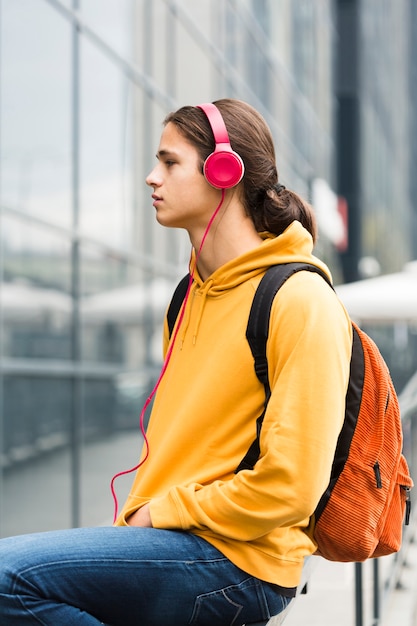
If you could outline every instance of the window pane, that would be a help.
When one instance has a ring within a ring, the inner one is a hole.
[[[86,40],[82,40],[81,55],[81,79],[82,101],[81,122],[82,134],[80,163],[81,170],[80,175],[81,181],[80,200],[81,206],[80,227],[83,232],[93,237],[117,246],[126,246],[130,244],[132,220],[132,195],[130,178],[131,168],[131,89],[126,78],[120,72],[106,57]]]
[[[10,217],[3,217],[0,238],[0,245],[3,251],[3,280],[0,287],[0,304],[2,312],[3,329],[2,336],[2,354],[7,357],[39,359],[71,359],[70,333],[72,304],[70,293],[71,270],[70,265],[70,243],[64,238],[47,229]]]
[[[70,58],[71,28],[48,3],[29,0],[2,0],[1,48],[1,105],[0,110],[1,138],[0,151],[2,179],[1,201],[4,205],[42,217],[63,225],[69,225],[71,217],[71,147],[70,104],[71,71]]]
[[[133,34],[133,21],[135,0],[99,0],[81,0],[80,5],[80,12],[84,21],[119,55],[128,60],[132,56]]]

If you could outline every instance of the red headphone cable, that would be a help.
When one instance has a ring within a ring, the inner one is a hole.
[[[130,469],[119,472],[112,477],[110,487],[114,503],[114,513],[113,522],[114,524],[118,516],[118,501],[114,485],[116,479],[121,476],[129,474],[139,469],[149,457],[150,449],[144,424],[144,420],[146,411],[154,396],[160,384],[169,364],[178,333],[182,324],[185,312],[185,308],[188,300],[192,285],[195,271],[205,240],[214,220],[223,204],[225,196],[225,189],[221,189],[221,198],[219,203],[208,223],[198,250],[195,256],[194,264],[190,270],[190,274],[188,286],[180,312],[177,325],[162,366],[161,372],[153,389],[145,402],[140,415],[139,422],[141,431],[146,449],[145,455],[139,463]]]

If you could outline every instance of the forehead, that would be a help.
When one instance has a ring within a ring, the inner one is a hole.
[[[173,123],[169,122],[164,128],[161,135],[158,151],[158,157],[167,153],[176,153],[180,154],[184,153],[192,153],[197,154],[197,150],[184,136]]]

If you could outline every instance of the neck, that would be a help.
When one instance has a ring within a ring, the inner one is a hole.
[[[262,240],[255,228],[251,218],[247,216],[241,203],[229,202],[226,207],[222,207],[207,233],[199,232],[189,232],[191,242],[195,250],[199,252],[197,262],[198,271],[202,279],[206,280],[213,272],[226,263],[260,245]]]

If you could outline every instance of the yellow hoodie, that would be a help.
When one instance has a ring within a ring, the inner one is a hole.
[[[171,359],[156,395],[147,433],[150,449],[149,458],[137,472],[131,492],[115,524],[124,526],[130,514],[149,501],[153,527],[163,529],[178,529],[192,532],[213,544],[236,565],[253,576],[284,587],[293,587],[299,584],[304,557],[315,552],[310,517],[328,483],[336,442],[344,418],[344,402],[348,379],[352,338],[349,318],[335,294],[318,274],[300,271],[286,282],[277,295],[272,308],[267,353],[272,393],[263,423],[260,441],[261,455],[254,469],[233,473],[255,436],[255,421],[263,410],[264,388],[255,375],[252,356],[245,334],[252,299],[263,274],[270,265],[293,261],[311,262],[329,273],[325,265],[312,255],[312,238],[299,222],[293,222],[281,236],[267,236],[259,247],[225,264],[203,282],[197,273]]]

